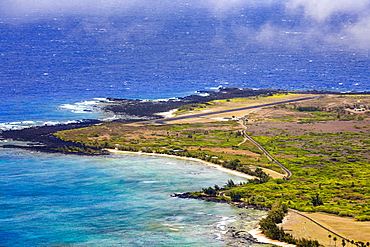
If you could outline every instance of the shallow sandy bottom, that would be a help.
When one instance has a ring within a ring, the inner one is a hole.
[[[360,222],[348,217],[341,217],[324,213],[311,213],[299,212],[311,218],[322,225],[348,239],[352,239],[359,241],[370,242],[370,222]],[[296,238],[300,238],[315,239],[325,246],[333,246],[334,242],[328,238],[328,234],[333,236],[333,234],[306,218],[293,212],[289,212],[289,213],[281,225],[285,229]],[[170,155],[162,154],[146,153],[123,151],[112,149],[107,150],[114,153],[126,153],[159,156],[182,159],[199,162],[223,171],[242,177],[249,179],[254,179],[252,176],[216,165],[199,159]],[[295,246],[266,238],[258,228],[250,232],[250,233],[261,242],[286,247],[291,247]],[[338,247],[342,240],[337,240]]]
[[[134,152],[117,150],[115,149],[105,149],[108,151],[113,153],[132,154],[155,156],[167,157],[172,158],[183,159],[191,161],[198,162],[205,164],[205,165],[213,167],[221,171],[225,172],[241,177],[248,179],[252,179],[256,178],[256,177],[240,172],[226,168],[222,167],[223,166],[218,165],[195,158],[191,158],[173,155],[162,154],[150,153]]]

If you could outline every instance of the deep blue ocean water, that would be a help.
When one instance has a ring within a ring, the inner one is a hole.
[[[369,91],[369,53],[370,41],[339,29],[361,19],[353,15],[334,15],[325,23],[316,23],[303,18],[300,12],[290,13],[283,4],[287,1],[278,1],[274,4],[245,4],[235,1],[236,7],[232,8],[225,1],[214,7],[198,3],[175,1],[171,4],[165,1],[143,7],[145,1],[138,1],[137,8],[125,9],[115,0],[105,1],[113,7],[101,6],[103,1],[91,1],[95,6],[72,10],[66,7],[58,11],[50,6],[43,7],[40,0],[32,4],[20,0],[18,5],[8,1],[0,3],[0,97],[2,101],[0,108],[0,123],[19,121],[44,120],[54,121],[97,117],[92,115],[72,115],[68,109],[59,106],[108,97],[152,99],[186,96],[198,90],[211,89],[221,86],[230,86],[242,88],[267,88],[348,91]],[[84,2],[80,0],[68,2]]]
[[[0,130],[85,119],[108,117],[94,111],[94,101],[109,97],[124,98],[157,99],[187,96],[199,90],[214,90],[221,86],[245,88],[267,88],[346,91],[369,91],[370,67],[369,52],[370,44],[368,4],[336,2],[319,10],[320,4],[313,6],[307,1],[205,1],[152,1],[80,0],[59,2],[51,1],[4,0],[0,5]],[[223,242],[213,238],[221,231],[216,227],[220,222],[233,220],[238,211],[228,206],[168,197],[170,193],[192,190],[223,183],[233,176],[200,165],[183,161],[139,156],[81,157],[33,153],[17,150],[0,149],[0,246],[207,246],[222,246]],[[261,212],[250,212],[257,217]]]

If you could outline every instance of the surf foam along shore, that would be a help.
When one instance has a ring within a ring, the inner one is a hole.
[[[88,101],[77,102],[73,104],[64,104],[60,105],[60,108],[66,109],[74,113],[85,113],[98,112],[99,110],[99,105],[100,103],[109,102],[109,100],[104,98],[94,98],[94,100]]]
[[[60,147],[68,145],[76,146],[76,144],[64,142],[53,135],[58,131],[90,126],[104,122],[135,122],[160,119],[164,117],[157,113],[169,112],[182,106],[187,104],[204,103],[214,100],[251,97],[261,95],[267,95],[279,93],[322,94],[341,94],[341,93],[322,91],[297,91],[273,89],[259,89],[219,88],[219,91],[199,91],[198,94],[205,94],[205,96],[197,95],[192,95],[181,98],[164,100],[117,99],[109,98],[96,98],[95,101],[89,101],[76,103],[76,107],[71,105],[64,106],[73,111],[79,111],[85,107],[91,107],[104,117],[102,119],[74,120],[71,122],[58,123],[54,122],[34,122],[28,121],[13,123],[2,123],[3,130],[0,134],[0,139],[12,139],[20,141],[33,142],[41,143],[44,147],[40,150],[40,145],[28,147],[31,149],[33,148],[42,151],[51,151],[55,152]],[[31,130],[20,131],[21,129],[31,127]]]
[[[128,99],[96,98],[91,101],[78,102],[74,104],[65,104],[60,107],[77,114],[98,112],[101,118],[96,119],[60,121],[29,121],[5,123],[0,123],[0,139],[10,139],[14,140],[39,143],[37,145],[29,146],[30,149],[36,149],[40,151],[54,152],[59,147],[67,145],[75,146],[77,144],[63,142],[62,140],[56,138],[53,134],[58,131],[90,126],[104,122],[133,122],[160,119],[164,117],[160,113],[173,111],[183,105],[195,103],[202,103],[218,99],[225,99],[239,97],[246,97],[269,93],[274,93],[281,92],[281,90],[271,89],[261,89],[257,90],[249,89],[227,88],[221,88],[217,91],[202,91],[197,93],[202,94],[206,94],[206,96],[196,95],[192,95],[181,98],[172,98],[165,100],[150,100]]]
[[[41,119],[34,119],[30,120],[26,119],[21,121],[14,121],[4,122],[0,123],[0,131],[15,130],[21,130],[19,129],[38,127],[45,126],[66,125],[71,124],[82,123],[87,121],[91,121],[91,119],[98,119],[102,121],[109,121],[112,116],[109,114],[105,114],[101,109],[102,105],[109,103],[109,100],[104,98],[94,98],[94,100],[78,102],[69,104],[69,103],[62,104],[55,107],[56,112],[52,112],[53,116],[45,116]],[[56,116],[54,116],[59,113],[62,113]]]
[[[247,88],[243,89],[231,87],[218,87],[216,91],[197,91],[196,94],[178,98],[173,98],[158,100],[123,99],[109,98],[99,101],[98,108],[103,115],[110,116],[106,120],[121,122],[138,121],[153,120],[165,117],[176,109],[184,105],[191,104],[206,103],[215,100],[252,97],[260,95],[269,95],[281,93],[313,94],[321,95],[328,94],[342,94],[341,92],[321,91],[314,90],[312,91],[299,91],[275,89],[251,89]],[[359,94],[359,92],[350,92],[345,94]]]
[[[184,105],[189,104],[204,103],[214,100],[256,96],[264,94],[284,93],[317,94],[342,94],[338,92],[320,91],[298,91],[274,89],[243,89],[227,87],[218,87],[216,91],[199,91],[195,94],[179,98],[171,98],[163,100],[118,99],[116,98],[96,98],[90,100],[73,103],[68,103],[58,106],[63,111],[67,111],[74,114],[74,118],[71,114],[70,119],[62,120],[58,119],[44,120],[35,120],[25,119],[21,121],[12,121],[0,123],[0,130],[15,130],[32,127],[39,126],[66,124],[73,124],[83,122],[90,119],[98,119],[104,122],[128,122],[152,120],[170,116],[175,110]],[[350,92],[344,94],[361,94],[358,92]],[[80,119],[75,118],[80,117]]]
[[[73,124],[75,124],[84,122],[84,120],[69,120],[67,121],[59,121],[61,122],[55,121],[22,121],[14,122],[0,123],[0,131],[14,130],[18,130],[28,128],[46,126],[66,125]]]
[[[23,143],[27,142],[29,145],[7,145],[7,142],[3,142],[2,148],[16,148],[27,149],[36,151],[49,152],[60,152],[59,149],[68,146],[72,147],[81,148],[81,149],[85,148],[83,144],[68,141],[64,141],[58,138],[54,135],[56,132],[65,130],[81,128],[92,126],[102,122],[98,120],[87,120],[79,122],[66,124],[47,125],[19,129],[7,130],[0,132],[0,140],[9,140],[23,142]],[[96,150],[99,154],[102,151]]]

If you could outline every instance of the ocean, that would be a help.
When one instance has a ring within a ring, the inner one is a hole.
[[[370,67],[369,53],[370,43],[367,25],[368,5],[347,3],[342,9],[339,2],[316,13],[314,7],[303,1],[160,1],[94,1],[67,1],[56,3],[49,0],[33,1],[17,0],[0,2],[0,130],[6,130],[41,125],[110,117],[96,110],[96,102],[108,98],[151,99],[163,99],[187,96],[201,90],[216,90],[220,87],[259,88],[272,88],[296,90],[369,91]],[[240,210],[227,205],[169,197],[172,193],[197,190],[217,184],[222,186],[228,179],[243,180],[197,163],[174,159],[133,155],[114,155],[102,157],[69,156],[0,148],[0,246],[225,246],[225,241],[220,240],[224,226],[236,221]],[[250,210],[250,228],[263,212]]]
[[[227,226],[236,221],[238,214],[245,212],[249,215],[249,229],[253,228],[257,221],[265,212],[254,210],[241,210],[228,205],[171,197],[172,193],[198,190],[215,184],[224,185],[229,178],[239,183],[245,180],[195,162],[167,158],[117,154],[106,157],[89,157],[68,155],[32,153],[28,151],[0,149],[0,157],[1,211],[0,246],[225,246],[222,237]]]

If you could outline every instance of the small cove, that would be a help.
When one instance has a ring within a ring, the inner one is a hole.
[[[201,201],[176,198],[169,196],[173,193],[200,190],[204,187],[225,184],[228,179],[232,179],[236,182],[246,181],[244,179],[195,162],[161,157],[115,154],[104,157],[94,157],[38,153],[14,149],[0,149],[1,189],[1,245],[6,246],[39,246],[89,246],[93,245],[106,246],[225,246],[225,241],[221,240],[226,226],[230,226],[237,221],[238,215],[242,213],[247,214],[251,229],[265,212],[254,210],[241,210],[226,204],[219,204]]]

